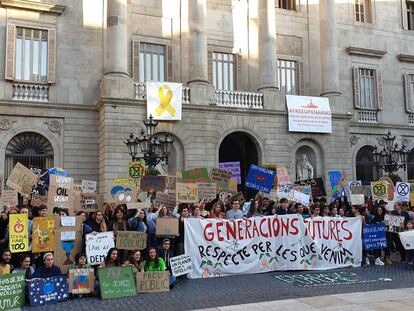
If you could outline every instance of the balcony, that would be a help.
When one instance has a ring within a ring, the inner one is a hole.
[[[378,123],[378,112],[374,110],[359,110],[357,111],[358,115],[358,119],[357,121],[361,123],[369,123],[374,124]]]
[[[49,86],[47,85],[34,84],[18,83],[13,83],[13,95],[12,100],[24,101],[47,102],[49,101]]]
[[[249,92],[234,91],[220,90],[215,90],[215,97],[216,105],[222,107],[228,107],[250,109],[263,109],[263,94],[259,93]]]
[[[138,100],[146,100],[146,84],[142,82],[136,82],[134,83],[135,91],[135,99]],[[182,103],[185,104],[190,104],[190,88],[188,87],[183,86],[182,93]]]

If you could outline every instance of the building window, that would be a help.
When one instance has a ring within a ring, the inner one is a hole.
[[[278,0],[278,7],[282,9],[292,10],[296,10],[296,0]]]
[[[47,82],[48,52],[48,31],[46,30],[16,27],[15,68],[15,79],[17,80],[33,82]]]
[[[369,146],[363,146],[358,152],[356,156],[356,176],[357,180],[361,180],[363,185],[370,185],[370,182],[379,179],[378,171],[375,165],[372,154],[373,148]]]
[[[146,43],[141,42],[139,46],[139,81],[160,81],[162,82],[166,80],[166,46],[162,45]]]
[[[409,30],[414,30],[414,2],[412,1],[406,1],[407,13],[407,21],[408,25],[407,26]]]
[[[278,59],[277,61],[278,71],[278,75],[279,87],[280,91],[287,95],[298,95],[298,91],[297,82],[298,78],[297,71],[297,62],[288,60]]]
[[[366,69],[360,68],[359,71],[360,96],[360,108],[365,109],[376,109],[377,107],[376,87],[375,70],[371,69]]]
[[[414,112],[414,74],[410,73],[404,73],[404,80],[405,94],[406,112],[413,114]]]
[[[212,60],[213,84],[215,89],[224,90],[235,90],[235,56],[232,54],[226,53],[212,52]]]
[[[355,0],[355,17],[357,22],[367,23],[371,23],[371,0]]]

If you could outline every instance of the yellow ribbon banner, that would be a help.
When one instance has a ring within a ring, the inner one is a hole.
[[[172,116],[174,117],[176,113],[176,109],[171,105],[171,101],[173,96],[173,92],[171,88],[167,85],[166,86],[165,84],[160,86],[158,92],[158,96],[160,100],[160,104],[155,110],[156,116],[160,117],[163,112],[166,111]],[[165,94],[165,90],[167,90],[167,94]]]
[[[28,214],[10,214],[9,227],[9,244],[11,253],[26,252],[29,250],[28,227]]]

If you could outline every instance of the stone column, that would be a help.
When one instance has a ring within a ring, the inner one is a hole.
[[[258,90],[264,93],[264,105],[265,109],[277,109],[276,97],[278,88],[277,79],[277,67],[276,44],[275,0],[259,0],[258,5],[259,45],[259,51],[258,55],[259,65],[259,86]]]
[[[340,96],[339,79],[339,71],[337,47],[337,38],[335,12],[335,1],[329,0],[320,0],[319,3],[320,25],[320,46],[321,66],[322,88],[321,96]]]

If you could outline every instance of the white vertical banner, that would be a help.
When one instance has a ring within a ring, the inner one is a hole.
[[[146,82],[147,102],[147,118],[151,116],[156,120],[181,120],[182,110],[182,83],[158,82]]]
[[[404,182],[397,182],[396,184],[395,191],[394,196],[395,194],[395,200],[398,202],[409,202],[410,190],[410,183]]]

